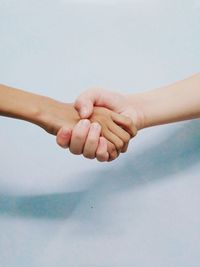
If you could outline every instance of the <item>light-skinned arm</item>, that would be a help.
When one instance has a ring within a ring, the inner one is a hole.
[[[105,90],[101,88],[92,88],[82,93],[77,99],[75,103],[75,107],[82,118],[87,118],[92,114],[94,106],[100,106],[105,107],[123,115],[130,117],[138,130],[153,126],[186,120],[200,118],[200,72],[190,77],[167,86],[145,92],[126,95]],[[71,133],[75,135],[75,132]],[[98,138],[96,135],[96,141]]]
[[[81,117],[86,118],[90,115],[94,106],[103,106],[112,110],[120,114],[127,115],[132,118],[138,130],[152,126],[192,119],[200,117],[200,73],[199,73],[190,77],[167,86],[145,92],[126,95],[115,93],[100,89],[92,89],[87,91],[80,96],[75,103],[75,108],[78,110]]]

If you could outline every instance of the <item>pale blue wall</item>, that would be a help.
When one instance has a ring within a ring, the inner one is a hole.
[[[140,133],[130,146],[129,152],[111,164],[102,164],[75,156],[58,148],[55,144],[55,139],[36,127],[26,123],[0,117],[0,267],[134,267],[199,267],[200,233],[200,218],[199,214],[200,192],[200,121],[195,121],[147,129]],[[99,85],[126,93],[145,90],[167,84],[186,77],[200,70],[200,5],[198,0],[185,1],[175,0],[91,1],[37,0],[22,1],[0,0],[0,82],[67,101],[72,101],[83,90],[93,85]]]

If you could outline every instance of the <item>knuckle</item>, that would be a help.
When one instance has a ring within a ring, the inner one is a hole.
[[[119,150],[121,150],[124,146],[124,145],[123,141],[118,141],[117,148]]]

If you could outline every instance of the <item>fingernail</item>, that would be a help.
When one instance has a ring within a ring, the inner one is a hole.
[[[81,125],[82,126],[87,127],[85,126],[89,126],[90,123],[89,120],[85,119],[86,120],[82,120],[80,121]]]
[[[94,130],[96,132],[100,130],[101,128],[101,126],[97,123],[93,123],[91,126],[92,130]]]
[[[82,117],[87,117],[88,115],[88,111],[87,107],[83,107],[81,110],[81,112],[80,112]]]

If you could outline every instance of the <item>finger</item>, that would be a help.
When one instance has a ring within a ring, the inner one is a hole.
[[[90,89],[82,93],[76,100],[74,104],[75,109],[78,111],[81,118],[88,118],[92,115],[93,111],[93,107],[96,103],[100,96],[100,90],[93,88],[95,89]]]
[[[111,132],[108,128],[104,128],[103,132],[103,136],[114,145],[116,150],[119,152],[120,152],[124,145],[123,141],[117,136]]]
[[[90,159],[94,159],[96,155],[96,151],[99,143],[99,140],[101,132],[101,126],[97,123],[92,123],[90,127],[90,128],[85,144],[83,151],[84,158],[85,157]]]
[[[69,148],[71,153],[78,155],[82,154],[85,142],[89,131],[90,125],[90,121],[88,120],[80,120],[75,126],[72,132],[72,135],[70,144]]]
[[[93,106],[101,106],[117,112],[120,107],[121,100],[123,96],[119,94],[108,91],[101,88],[93,88],[84,92],[79,96],[75,102],[74,106],[79,113],[82,119],[83,118],[89,118],[92,114],[93,110]]]
[[[59,146],[63,148],[68,148],[69,146],[72,133],[72,130],[66,127],[62,127],[58,132],[56,137],[56,141]]]
[[[96,153],[96,157],[98,161],[102,162],[110,160],[109,159],[109,153],[107,151],[108,148],[107,141],[104,137],[100,137],[99,142]]]
[[[108,149],[109,159],[108,160],[109,162],[115,160],[119,155],[119,153],[113,144],[114,143],[112,143],[108,141],[107,140]]]
[[[77,99],[74,105],[75,108],[78,112],[81,118],[84,119],[88,118],[92,115],[93,111],[93,102],[89,99],[87,97],[81,96],[81,97]]]
[[[113,120],[113,121],[119,125],[128,132],[131,136],[132,137],[134,137],[137,133],[137,129],[133,123],[133,121],[129,117],[121,115],[122,114],[117,114],[114,112],[113,111],[111,116]]]
[[[125,144],[121,151],[121,153],[125,153],[127,151],[129,144],[129,142]]]
[[[109,125],[108,129],[114,134],[118,136],[123,142],[123,144],[125,144],[129,142],[131,137],[129,133],[127,132],[122,128],[115,123],[113,122],[112,121]]]
[[[122,140],[123,144],[122,148],[121,148],[120,152],[125,153],[127,150],[128,146],[131,136],[124,130],[116,124],[114,123],[110,123],[109,128],[110,131],[115,135],[116,135]]]

